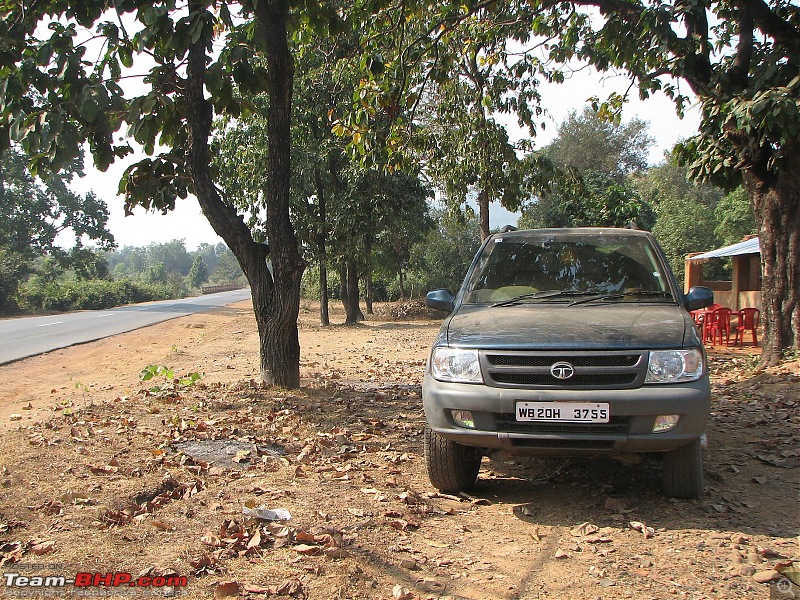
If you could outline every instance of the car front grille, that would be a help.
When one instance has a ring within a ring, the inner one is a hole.
[[[528,354],[487,354],[487,361],[494,366],[537,367],[549,367],[553,364],[565,359],[563,354],[554,354],[534,355]],[[570,356],[569,361],[576,367],[634,367],[640,359],[641,354],[598,354],[596,355],[584,355]]]
[[[565,434],[584,435],[591,434],[618,435],[628,435],[630,428],[630,417],[611,417],[609,423],[555,423],[533,422],[517,422],[514,414],[506,413],[495,413],[494,415],[497,431],[512,433],[539,434]]]
[[[648,352],[558,352],[512,351],[483,351],[480,356],[481,366],[486,384],[493,387],[527,388],[596,389],[622,389],[638,387],[643,383],[647,366]],[[568,363],[572,373],[570,377],[563,379],[557,378],[553,373],[552,367],[558,363]]]

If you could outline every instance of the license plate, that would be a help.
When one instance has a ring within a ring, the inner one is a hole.
[[[571,422],[608,423],[610,411],[608,403],[579,403],[557,402],[516,402],[516,421]]]

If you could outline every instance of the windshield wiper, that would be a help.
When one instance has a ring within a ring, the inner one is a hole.
[[[619,300],[627,296],[652,296],[672,298],[672,294],[664,291],[646,290],[627,290],[627,291],[608,294],[597,295],[590,298],[580,300],[576,300],[570,303],[569,306],[573,306],[578,304],[589,303],[597,301],[610,300]]]
[[[506,306],[518,303],[523,300],[530,299],[548,298],[561,295],[569,294],[569,292],[565,292],[558,290],[545,290],[541,291],[533,292],[516,296],[509,299],[497,302],[490,305],[492,307],[497,307]]]
[[[571,302],[568,306],[570,306],[604,300],[618,300],[623,298],[626,294],[619,293],[610,294],[598,295],[583,299],[579,300],[575,300]]]
[[[670,292],[657,290],[647,290],[634,289],[630,290],[626,290],[623,294],[628,295],[651,296],[672,298],[672,294]]]

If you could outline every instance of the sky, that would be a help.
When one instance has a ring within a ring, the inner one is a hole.
[[[100,173],[87,164],[86,177],[72,184],[73,189],[80,193],[92,191],[106,202],[110,213],[108,227],[120,248],[126,246],[146,246],[153,242],[160,243],[182,238],[188,250],[195,250],[200,243],[217,243],[222,241],[213,230],[203,215],[196,200],[192,197],[177,202],[176,209],[169,214],[149,213],[139,208],[134,210],[134,215],[125,217],[122,197],[116,194],[120,177],[128,164],[113,164],[106,173]],[[624,77],[601,75],[590,69],[583,69],[562,84],[543,84],[541,88],[546,127],[535,139],[535,147],[542,148],[553,138],[560,123],[573,111],[583,111],[589,97],[598,96],[603,99],[613,92],[624,93],[629,83]],[[669,151],[675,143],[694,134],[699,126],[699,111],[694,106],[682,120],[677,117],[672,101],[662,94],[655,95],[645,101],[639,101],[637,92],[633,89],[632,98],[623,111],[623,123],[637,116],[650,124],[650,136],[656,141],[649,154],[649,162],[654,165],[663,162],[664,151]],[[517,216],[492,203],[490,210],[490,224],[493,228],[516,223]],[[515,133],[512,129],[509,134],[513,140]]]

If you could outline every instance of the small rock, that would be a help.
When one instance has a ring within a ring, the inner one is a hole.
[[[400,561],[400,566],[405,569],[410,570],[419,570],[419,566],[415,560],[406,558]]]
[[[559,550],[558,548],[553,556],[557,559],[563,559],[571,557],[571,555],[567,552],[559,548]]]
[[[759,583],[768,583],[782,578],[781,574],[773,569],[762,571],[756,573],[752,575],[753,580]]]
[[[731,536],[731,540],[734,544],[741,545],[746,544],[749,540],[749,538],[741,534],[734,534]]]
[[[12,413],[14,414],[9,415],[9,421],[19,421],[23,419],[22,415],[17,413]]]
[[[738,569],[738,574],[743,577],[747,577],[752,576],[756,574],[757,570],[754,566],[742,564]]]

